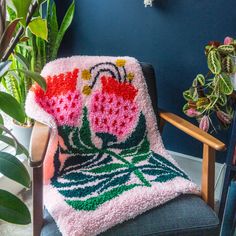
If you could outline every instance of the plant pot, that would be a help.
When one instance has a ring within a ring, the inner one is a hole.
[[[15,124],[17,123],[12,122],[12,133],[16,138],[19,142],[20,143],[28,150],[29,150],[29,147],[31,135],[33,127],[34,126],[22,126]]]
[[[236,89],[236,72],[234,73],[230,76],[230,77],[232,84],[234,88],[235,91]],[[233,56],[231,57],[233,62],[236,68],[236,56]]]

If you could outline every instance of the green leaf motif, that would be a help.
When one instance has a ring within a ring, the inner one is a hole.
[[[208,67],[213,74],[220,74],[221,70],[221,66],[220,57],[217,51],[215,50],[211,50],[213,51],[210,51],[207,57],[207,59]]]
[[[62,126],[58,127],[58,133],[62,138],[67,148],[65,151],[60,146],[58,150],[69,155],[63,166],[61,166],[59,158],[59,151],[54,158],[54,163],[59,174],[54,176],[52,180],[52,184],[59,192],[70,206],[78,210],[94,210],[102,204],[137,186],[150,187],[153,182],[163,182],[168,181],[178,176],[184,178],[188,178],[185,174],[166,159],[154,153],[150,149],[150,145],[147,137],[146,122],[145,116],[141,113],[136,127],[129,137],[124,141],[119,143],[114,136],[104,133],[98,133],[99,137],[105,142],[106,147],[97,148],[92,142],[90,126],[88,116],[87,108],[83,109],[83,119],[81,128],[76,127]],[[120,149],[119,153],[112,149]],[[130,179],[135,177],[130,185]],[[151,176],[152,181],[149,181],[150,177]]]
[[[14,156],[8,153],[2,152],[0,152],[0,173],[17,182],[28,188],[30,187],[30,177],[28,172],[23,164]]]
[[[118,196],[124,192],[132,189],[139,185],[133,184],[131,185],[125,185],[117,187],[98,196],[99,197],[95,197],[89,198],[90,199],[84,201],[78,200],[72,201],[74,200],[67,200],[67,203],[77,210],[85,210],[87,211],[96,210],[97,207],[102,204]]]
[[[47,21],[43,19],[40,17],[33,19],[29,24],[29,28],[30,30],[34,35],[47,41],[48,37],[48,34]]]
[[[116,163],[111,163],[113,164],[108,164],[101,167],[95,168],[88,171],[88,172],[100,174],[99,173],[113,172],[111,171],[116,170],[122,168],[127,168],[128,166],[128,165]]]
[[[150,166],[147,165],[146,167],[145,165],[142,167],[141,168],[143,172],[144,173],[148,175],[153,175],[157,177],[152,181],[155,182],[165,182],[174,178],[175,177],[179,176],[185,178],[185,179],[189,179],[187,175],[181,170],[172,163],[165,158],[153,152],[152,152],[149,160],[150,164],[154,165],[157,167],[155,168],[150,165]]]
[[[15,224],[25,225],[31,223],[31,220],[30,213],[26,205],[18,198],[12,194],[4,190],[0,189],[0,219]]]
[[[83,110],[83,117],[82,124],[79,134],[80,134],[80,138],[82,142],[86,145],[90,147],[95,147],[91,140],[91,133],[89,125],[89,122],[87,118],[88,114],[88,112],[87,107],[84,107]]]

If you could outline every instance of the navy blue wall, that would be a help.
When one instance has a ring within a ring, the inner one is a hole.
[[[226,35],[236,37],[236,13],[235,15],[236,4],[236,0],[156,0],[152,8],[145,8],[142,0],[76,0],[76,14],[72,25],[63,42],[60,52],[60,56],[67,56],[75,54],[100,55],[113,55],[120,56],[127,55],[136,57],[140,61],[150,62],[155,68],[158,86],[159,102],[159,106],[176,113],[186,118],[182,111],[182,106],[184,103],[182,96],[182,91],[189,87],[196,74],[200,72],[204,73],[207,71],[204,53],[204,45],[211,40],[223,40]],[[179,152],[200,156],[201,154],[201,145],[192,139],[173,128],[168,126],[164,133],[164,141],[167,148]],[[57,1],[60,17],[64,12],[66,7],[70,1]],[[227,142],[227,132],[216,135]],[[219,155],[218,161],[223,161],[224,155]]]

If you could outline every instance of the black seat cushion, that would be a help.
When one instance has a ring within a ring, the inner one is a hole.
[[[116,226],[99,235],[102,236],[161,236],[159,235],[178,236],[217,236],[219,233],[219,222],[218,218],[213,210],[205,204],[205,203],[200,197],[193,195],[183,195],[161,206],[151,210],[131,220],[125,222]],[[40,236],[61,236],[61,235],[53,219],[46,209],[45,212],[45,223]]]

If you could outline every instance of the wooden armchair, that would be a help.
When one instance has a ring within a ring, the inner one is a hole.
[[[161,110],[157,110],[157,98],[155,90],[155,81],[153,69],[150,65],[142,64],[143,71],[146,78],[149,91],[154,109],[158,117],[160,130],[161,132],[166,122],[167,122],[199,141],[203,143],[203,152],[202,173],[201,196],[204,201],[212,208],[214,208],[214,191],[215,169],[215,151],[220,151],[225,150],[225,144],[215,138],[182,118],[172,113]],[[31,157],[30,164],[33,169],[33,228],[34,236],[39,236],[43,225],[43,184],[42,180],[43,174],[43,162],[50,135],[50,128],[43,124],[36,122],[33,131],[31,139],[30,151]],[[125,235],[121,233],[129,227],[129,221],[127,222],[115,227],[115,231],[109,231],[101,235]],[[211,210],[212,217],[215,217],[213,221],[215,222],[212,231],[206,232],[210,234],[203,234],[206,235],[214,235],[218,234],[219,226],[219,222],[216,216]],[[201,225],[196,225],[196,228],[200,235],[203,235],[201,229]],[[188,235],[182,226],[180,235]],[[169,230],[167,235],[172,235],[176,229],[173,229],[174,231]],[[162,235],[157,232],[155,235]],[[53,234],[42,234],[45,235],[51,235]],[[192,224],[193,229],[195,225]],[[60,235],[55,233],[53,235]]]

